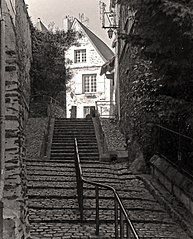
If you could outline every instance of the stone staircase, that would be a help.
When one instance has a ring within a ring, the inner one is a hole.
[[[114,238],[114,227],[113,223],[114,215],[113,207],[114,203],[113,196],[110,191],[100,190],[100,236],[95,236],[95,206],[94,187],[89,185],[84,184],[84,220],[82,224],[79,221],[80,217],[78,207],[74,161],[74,137],[77,138],[81,162],[84,176],[86,179],[107,184],[116,188],[139,234],[140,238],[184,239],[189,238],[182,229],[159,204],[153,197],[146,188],[142,180],[128,172],[126,163],[118,164],[111,164],[98,161],[99,156],[93,124],[91,119],[56,119],[54,129],[51,150],[51,155],[50,159],[27,160],[28,190],[28,197],[29,219],[31,227],[31,234],[33,239],[45,239],[80,238],[84,239],[89,238]]]

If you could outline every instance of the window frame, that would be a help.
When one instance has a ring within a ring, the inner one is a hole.
[[[83,93],[88,94],[93,94],[97,93],[97,74],[83,74],[82,77],[82,87],[83,85],[82,89]]]
[[[77,49],[75,50],[74,51],[74,63],[85,63],[87,59],[86,54],[86,49]]]

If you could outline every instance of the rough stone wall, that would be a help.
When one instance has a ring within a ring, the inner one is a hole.
[[[107,146],[108,147],[108,151],[124,151],[125,149],[125,140],[124,136],[120,133],[117,123],[117,122],[111,120],[111,119],[102,118],[100,119],[103,131],[105,135]]]
[[[132,91],[133,83],[135,80],[138,73],[136,66],[139,60],[137,53],[138,49],[132,46],[128,42],[123,39],[120,39],[117,46],[118,50],[118,67],[119,77],[118,75],[119,82],[118,86],[119,88],[120,118],[119,127],[120,125],[120,131],[124,134],[126,141],[128,153],[129,160],[132,161],[142,156],[140,146],[138,142],[135,138],[132,132],[134,122],[132,116],[133,111],[134,113],[133,104],[133,98],[129,95]],[[119,11],[120,27],[120,31],[129,34],[132,27],[133,21],[129,18],[134,14],[129,11],[128,7],[124,5],[120,5]]]
[[[5,13],[5,22],[6,26],[5,33],[6,34],[5,38],[6,47],[5,51],[6,55],[5,78],[6,89],[5,96],[6,107],[5,120],[6,141],[5,142],[5,172],[4,203],[4,239],[13,239],[28,238],[28,229],[26,203],[26,192],[25,167],[24,160],[25,156],[24,137],[24,128],[28,115],[29,105],[30,79],[29,75],[31,56],[31,46],[30,33],[29,20],[24,0],[16,0],[12,6],[13,1],[8,1],[10,5],[6,5]],[[9,11],[8,7],[13,7],[14,11]]]
[[[128,132],[131,130],[128,128],[130,123],[129,117],[129,113],[130,103],[128,99],[128,95],[131,89],[131,80],[127,74],[128,73],[126,73],[130,65],[131,60],[130,57],[130,49],[128,48],[124,50],[124,53],[122,53],[122,57],[120,59],[119,66],[120,66],[119,70],[120,88],[120,118],[121,116],[120,125],[122,130],[125,134],[126,137]]]
[[[42,146],[48,122],[48,118],[44,117],[40,118],[29,118],[27,124],[25,132],[26,138],[25,137],[26,143],[26,156],[28,160],[31,159],[39,158],[41,154]]]

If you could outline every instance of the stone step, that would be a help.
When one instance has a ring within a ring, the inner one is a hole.
[[[46,234],[46,238],[52,238],[56,237],[68,239],[107,239],[112,238],[110,239],[115,239],[114,235],[115,227],[114,223],[100,223],[99,237],[95,235],[96,227],[95,223],[84,223],[82,224],[78,222],[74,223],[66,222],[65,224],[60,222],[55,223],[51,222],[47,223],[48,222],[31,222],[31,228],[32,226],[31,233],[32,237],[37,239],[45,239],[44,235]],[[174,225],[169,224],[165,224],[160,227],[160,224],[153,223],[149,223],[145,225],[142,223],[136,222],[138,223],[134,223],[135,228],[136,228],[139,235],[139,238],[148,239],[190,239],[185,233],[180,230]],[[134,238],[131,236],[132,239]],[[121,238],[116,238],[119,239]]]
[[[39,209],[44,209],[48,208],[50,209],[54,208],[55,209],[59,209],[78,208],[78,202],[77,198],[72,199],[66,198],[59,199],[55,198],[33,198],[29,201],[28,205],[30,208]],[[138,211],[146,211],[151,213],[152,211],[155,212],[164,212],[164,209],[156,202],[153,204],[147,201],[139,200],[122,200],[123,203],[125,207],[128,211],[133,211],[131,210]],[[103,200],[99,200],[99,206],[101,210],[105,209],[114,210],[114,199],[101,199]],[[96,201],[95,199],[84,199],[84,208],[85,210],[89,210],[89,209],[93,210],[95,209]]]
[[[60,149],[58,150],[63,149],[71,150],[73,153],[74,149],[74,145],[72,143],[71,145],[67,144],[63,144],[61,143],[57,144],[53,143],[51,149],[56,149],[54,150]],[[94,150],[98,150],[97,144],[92,145],[91,143],[90,145],[86,144],[83,145],[81,144],[80,143],[78,147],[79,151],[82,150],[88,150],[86,149],[92,150],[90,149]]]
[[[56,155],[51,155],[51,160],[69,160],[67,161],[71,160],[74,161],[74,156],[72,155],[73,156],[67,155],[69,156],[65,155],[66,156],[62,155],[58,155],[54,154]],[[88,154],[89,155],[87,155],[83,154],[85,155],[80,155],[80,159],[83,160],[81,159],[85,160],[89,160],[93,159],[93,161],[95,161],[99,160],[99,157],[96,155],[92,155],[92,156]]]
[[[55,122],[54,126],[56,127],[54,128],[61,128],[59,127],[64,128],[71,128],[76,127],[77,129],[82,128],[93,128],[93,123],[91,122],[64,122],[66,123],[62,122]]]
[[[68,124],[93,124],[92,120],[78,119],[59,119],[61,120],[57,119],[55,120],[55,124],[65,124],[63,123]]]
[[[86,142],[82,140],[81,142],[79,139],[78,143],[78,147],[83,147],[87,146],[85,147],[89,146],[90,148],[90,146],[97,147],[98,145],[96,141],[94,142]],[[55,146],[64,146],[73,147],[74,150],[74,142],[60,142],[58,143],[53,141],[52,143],[52,147]],[[81,144],[79,143],[80,141],[81,143]]]
[[[63,177],[58,176],[58,181],[56,175],[54,178],[53,175],[44,175],[40,176],[33,174],[27,177],[28,181],[28,183],[27,181],[28,186],[47,187],[55,187],[65,188],[72,187],[70,188],[76,187],[76,179],[75,175],[74,177],[67,176]],[[95,183],[96,181],[99,183],[103,183],[107,185],[112,186],[116,188],[120,188],[120,184],[118,180],[114,180],[112,177],[112,182],[109,182],[107,178],[101,178],[98,181],[96,177]],[[89,185],[87,186],[84,187],[90,188],[94,187]],[[92,177],[91,179],[87,178],[88,181],[92,181]]]
[[[73,139],[73,142],[75,138],[77,139],[78,143],[84,142],[95,141],[96,141],[96,139],[95,135],[91,136],[87,135],[72,135],[68,134],[70,135],[53,135],[52,141],[53,140],[55,142],[63,140],[66,142],[67,141],[72,141]]]
[[[51,149],[53,151],[59,151],[59,152],[61,151],[74,152],[74,150],[73,146],[71,147],[65,146],[67,147],[61,146],[52,146]],[[86,147],[88,148],[82,147],[78,147],[79,152],[87,152],[85,151],[92,152],[98,152],[98,148],[95,146],[91,147],[91,146]]]
[[[86,135],[91,136],[95,135],[95,131],[90,131],[92,130],[86,131],[85,130],[79,131],[66,130],[60,131],[62,130],[54,130],[53,133],[53,135],[65,135],[63,136],[68,135],[79,135],[83,136]]]
[[[67,153],[68,154],[73,152],[72,149],[68,148],[53,148],[52,146],[51,151],[51,153],[65,153],[63,154]],[[80,154],[83,153],[90,153],[90,154],[94,153],[98,154],[98,149],[96,148],[90,148],[88,147],[87,149],[83,148],[79,148],[79,152]]]
[[[49,187],[45,188],[46,187],[28,187],[28,194],[27,192],[28,197],[38,197],[55,198],[76,198],[76,195],[77,193],[75,188],[71,189],[68,189],[68,190],[64,188]]]
[[[70,160],[70,161],[65,160],[67,161],[60,160],[56,161],[57,160],[50,160],[50,162],[35,162],[37,161],[31,162],[27,162],[27,167],[31,167],[36,166],[40,167],[41,169],[45,168],[49,168],[45,170],[53,170],[54,168],[60,170],[66,170],[74,171],[74,162]],[[99,162],[98,160],[94,161],[93,159],[93,164],[91,160],[87,160],[81,163],[83,168],[85,168],[85,171],[93,168],[93,172],[102,170],[102,172],[106,172],[111,171],[111,169],[108,164],[99,164]]]
[[[53,132],[56,133],[78,133],[78,134],[82,133],[85,134],[83,133],[91,134],[95,133],[95,129],[92,127],[94,126],[90,127],[89,129],[87,128],[82,129],[84,128],[77,129],[79,128],[73,128],[75,127],[71,128],[61,127],[56,127],[58,128],[55,127]]]
[[[60,156],[64,155],[65,156],[74,156],[74,152],[69,151],[71,152],[66,152],[64,153],[58,150],[51,150],[51,156],[59,155]],[[89,154],[91,156],[98,156],[99,155],[98,152],[88,152],[86,151],[83,153],[84,152],[80,153],[79,151],[79,155],[82,156],[87,156]]]
[[[43,223],[39,222],[37,223],[33,222],[35,223],[31,223],[32,228],[31,233],[32,237],[38,238],[39,239],[43,239],[42,235],[45,234],[51,238],[57,237],[57,236],[62,238],[69,239],[105,239],[114,238],[114,225],[105,223],[100,225],[100,232],[99,237],[95,235],[96,227],[95,223],[91,224],[82,224],[78,222],[75,223],[77,224],[69,223],[65,223],[58,222],[57,224],[52,222],[48,223]]]
[[[47,207],[43,208],[41,207],[37,207],[29,208],[29,220],[38,221],[56,221],[79,220],[80,216],[79,210],[78,207],[74,208],[67,208],[66,208],[65,204],[64,207],[53,208]],[[130,217],[130,218],[133,222],[154,223],[160,224],[160,226],[164,225],[165,224],[174,224],[171,218],[165,212],[146,210],[145,212],[143,209],[139,210],[128,210],[126,209]],[[109,222],[109,221],[113,222],[115,217],[114,212],[115,211],[108,208],[102,208],[99,212],[99,216],[100,220]],[[85,209],[84,210],[84,220],[88,222],[93,221],[95,221],[96,217],[96,209],[91,208],[87,208]]]
[[[53,143],[67,143],[71,144],[75,142],[74,141],[75,137],[53,137]],[[94,138],[82,137],[76,137],[78,142],[78,145],[84,143],[82,144],[87,144],[87,142],[89,146],[92,142],[93,144],[97,142],[96,139],[97,138],[92,137]]]
[[[28,188],[42,188],[44,189],[49,188],[66,189],[64,190],[76,188],[77,184],[76,183],[76,179],[72,178],[68,177],[70,178],[67,178],[63,181],[55,182],[57,181],[46,181],[48,180],[40,181],[30,180],[27,182]]]
[[[52,186],[48,185],[45,189],[45,186],[28,187],[28,196],[32,196],[51,197],[49,198],[56,197],[64,197],[69,196],[67,197],[72,197],[76,196],[77,193],[76,188],[60,187]],[[132,199],[139,200],[142,198],[148,201],[155,202],[155,199],[148,194],[148,192],[142,191],[143,192],[137,191],[124,191],[120,190],[122,191],[118,191],[118,193],[121,199]],[[84,198],[90,199],[94,199],[95,197],[95,189],[90,187],[91,188],[85,188],[84,191]],[[100,190],[100,198],[112,199],[114,198],[114,194],[110,191],[106,190],[102,189],[104,190]]]
[[[74,121],[70,120],[72,121],[64,121],[60,120],[62,121],[55,120],[55,126],[60,125],[66,126],[67,125],[74,125],[78,126],[81,125],[85,126],[89,125],[93,125],[93,122],[91,121],[80,121],[82,120],[78,121],[79,120]]]
[[[58,167],[65,170],[65,168],[70,169],[73,171],[74,171],[74,162],[71,160],[54,160],[50,159],[48,160],[38,160],[40,161],[34,160],[26,160],[27,167],[33,166],[46,167],[52,167],[50,168],[51,170],[53,166],[54,167],[58,168]],[[99,162],[98,160],[87,160],[81,159],[81,163],[82,167],[87,168],[93,168],[94,171],[98,169],[111,170],[111,165],[107,163],[103,162]]]

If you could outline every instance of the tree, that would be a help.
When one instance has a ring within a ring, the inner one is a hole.
[[[118,0],[123,5],[128,5],[130,9],[135,13],[135,18],[132,29],[129,36],[123,36],[124,40],[130,45],[130,61],[130,66],[128,71],[128,75],[130,79],[130,90],[127,97],[127,104],[128,120],[130,123],[133,134],[140,144],[142,149],[146,148],[149,135],[147,131],[147,125],[149,122],[162,124],[177,131],[179,130],[186,134],[192,133],[191,124],[192,119],[193,87],[193,69],[192,65],[193,59],[193,0]]]
[[[80,34],[76,32],[70,31],[66,32],[59,30],[55,32],[52,31],[42,32],[33,27],[32,28],[32,50],[33,60],[31,70],[31,74],[32,82],[31,91],[33,95],[47,95],[53,97],[57,97],[60,91],[65,91],[66,87],[66,82],[70,79],[71,75],[69,70],[65,66],[65,52],[71,45],[78,44],[77,41],[80,36]]]

